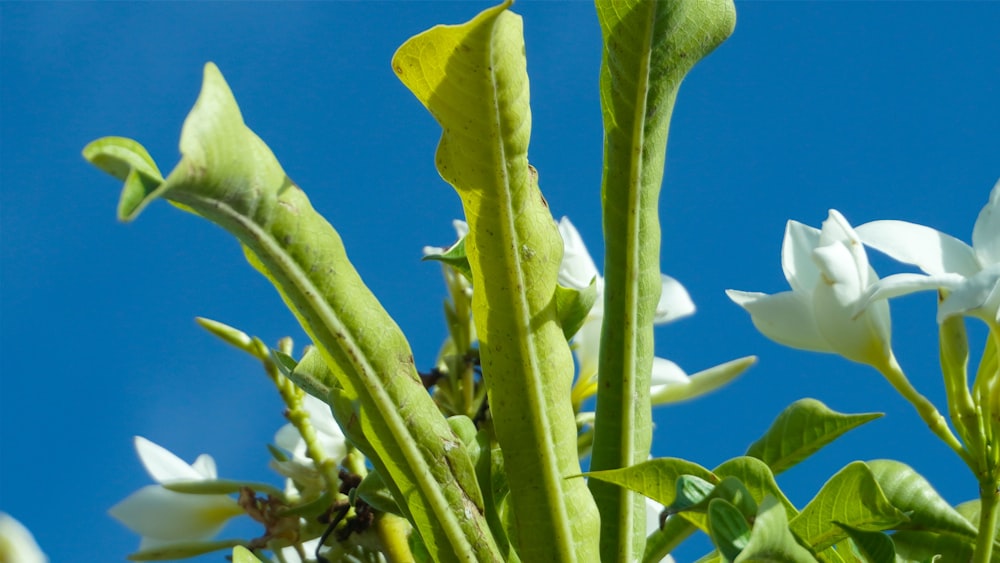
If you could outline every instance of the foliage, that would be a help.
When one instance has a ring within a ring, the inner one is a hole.
[[[124,182],[117,216],[129,222],[157,198],[217,224],[239,240],[248,261],[270,281],[312,341],[297,358],[288,338],[273,347],[221,322],[199,319],[207,331],[259,360],[287,406],[290,425],[276,435],[272,465],[287,481],[285,488],[218,478],[212,458],[203,456],[189,466],[159,446],[136,442],[144,463],[160,484],[143,489],[116,507],[115,516],[144,536],[136,560],[174,559],[233,548],[233,561],[613,561],[659,561],[695,531],[708,535],[716,549],[706,561],[873,561],[994,560],[1000,471],[1000,382],[996,358],[1000,305],[996,262],[1000,252],[1000,184],[975,224],[974,245],[943,244],[953,258],[920,256],[905,240],[928,232],[886,221],[854,228],[835,210],[820,230],[790,221],[781,260],[792,291],[776,294],[728,292],[766,336],[793,347],[831,353],[874,367],[916,408],[931,430],[969,464],[981,491],[978,503],[953,509],[913,469],[893,460],[852,461],[833,474],[812,500],[797,509],[775,478],[847,432],[882,415],[837,413],[813,398],[794,402],[745,453],[711,469],[677,458],[649,459],[653,403],[692,398],[737,377],[754,359],[732,361],[690,377],[653,357],[653,327],[679,299],[678,284],[660,273],[659,197],[670,118],[685,73],[726,39],[736,23],[731,0],[597,1],[604,48],[600,85],[605,132],[602,190],[606,276],[566,283],[573,265],[591,258],[568,239],[572,224],[554,221],[528,158],[531,118],[522,22],[506,1],[459,25],[437,26],[406,41],[392,59],[393,70],[443,129],[435,160],[440,176],[456,190],[465,212],[457,243],[446,249],[427,249],[427,258],[440,261],[450,296],[445,308],[449,332],[434,370],[418,372],[407,339],[352,267],[337,231],[318,213],[262,140],[246,126],[235,99],[217,66],[206,64],[202,90],[180,133],[181,162],[166,176],[139,142],[119,137],[98,138],[83,150],[88,161]],[[921,289],[939,290],[942,362],[953,430],[934,405],[910,384],[891,350],[888,298]],[[990,338],[971,391],[966,372],[968,349],[962,315],[986,320]],[[864,243],[923,269],[928,276],[879,278],[867,260]],[[237,515],[249,516],[264,528],[258,538],[213,540],[220,524]],[[597,374],[574,370],[572,347],[599,346]],[[650,392],[656,374],[675,369],[660,385],[688,390]],[[659,502],[660,527],[646,527],[649,501]],[[595,412],[585,411],[585,393],[597,392]],[[164,514],[185,514],[180,531]]]

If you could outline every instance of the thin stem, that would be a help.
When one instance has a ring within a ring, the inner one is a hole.
[[[376,517],[375,524],[376,530],[382,549],[383,554],[390,563],[408,563],[416,561],[410,549],[408,539],[411,529],[409,523],[404,519],[392,514],[384,513]]]
[[[945,419],[933,404],[913,387],[893,355],[886,364],[878,369],[894,388],[908,401],[912,404],[933,433],[953,450],[970,468],[975,467],[975,461],[952,432]]]
[[[987,563],[991,561],[998,520],[998,508],[1000,508],[1000,492],[998,488],[1000,484],[1000,475],[994,473],[980,480],[980,508],[979,531],[972,563]]]

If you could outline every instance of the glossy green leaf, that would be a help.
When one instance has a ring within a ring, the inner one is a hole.
[[[907,561],[929,562],[936,556],[940,556],[943,563],[972,561],[974,550],[974,539],[953,534],[916,530],[900,530],[891,535],[897,555]],[[990,563],[1000,563],[1000,552],[994,550]]]
[[[604,128],[604,167],[602,181],[602,206],[605,246],[604,331],[602,335],[592,470],[611,470],[639,463],[648,457],[651,438],[651,410],[649,392],[653,353],[653,320],[661,289],[659,200],[670,119],[681,82],[690,69],[730,35],[736,22],[732,0],[676,0],[665,2],[646,0],[596,1],[603,42],[600,88]],[[601,512],[601,561],[633,562],[643,551],[645,520],[642,498],[596,480],[589,483]]]
[[[711,472],[701,466],[689,461],[677,458],[656,458],[628,467],[615,470],[593,471],[584,474],[592,480],[596,479],[628,489],[650,498],[665,506],[670,506],[676,498],[676,483],[682,476],[691,475],[715,484],[720,480]]]
[[[717,498],[711,500],[707,507],[708,529],[713,542],[722,556],[729,560],[736,559],[749,542],[751,534],[751,527],[746,518],[737,507],[722,499]]]
[[[515,522],[514,541],[526,561],[596,561],[598,512],[583,480],[564,478],[580,472],[576,446],[576,426],[570,395],[574,365],[554,304],[563,243],[527,158],[531,121],[521,17],[507,11],[508,3],[487,10],[465,24],[433,28],[408,40],[394,55],[392,66],[400,79],[443,127],[436,157],[438,172],[459,194],[470,230],[464,242],[473,279],[473,314],[480,345],[481,362],[497,438],[503,450]]]
[[[893,543],[889,536],[882,532],[864,531],[842,524],[837,523],[848,535],[853,542],[857,552],[862,558],[862,563],[895,563],[896,559],[895,550]]]
[[[791,519],[790,526],[793,532],[816,551],[820,551],[847,537],[847,532],[836,523],[864,531],[878,531],[890,529],[907,521],[905,513],[896,509],[883,492],[868,466],[859,460],[846,466],[827,481],[818,493],[795,518]]]
[[[894,507],[908,515],[908,521],[897,528],[902,529],[917,529],[955,534],[974,538],[977,534],[977,527],[968,521],[945,501],[924,478],[907,465],[894,460],[874,460],[867,463],[884,494]]]
[[[767,497],[762,502],[753,526],[749,541],[739,555],[734,559],[735,563],[763,562],[774,563],[807,563],[816,560],[808,550],[799,544],[790,530],[786,512],[781,503],[772,497]]]
[[[716,484],[692,475],[682,475],[677,479],[675,501],[664,509],[670,514],[675,514],[682,511],[698,509],[699,508],[703,511],[707,510],[707,505],[710,499],[709,497],[716,488]]]
[[[217,68],[211,63],[205,66],[203,89],[182,130],[180,145],[182,160],[161,185],[140,194],[127,181],[122,199],[129,202],[122,218],[132,218],[153,198],[160,197],[220,225],[240,240],[248,261],[271,281],[317,347],[340,385],[356,398],[356,417],[371,447],[371,460],[407,502],[411,520],[436,559],[453,562],[471,557],[486,561],[499,560],[499,554],[482,513],[482,501],[470,462],[462,449],[453,447],[457,439],[419,380],[407,340],[352,267],[337,232],[314,210],[302,190],[289,179],[265,143],[246,126],[230,90]],[[94,163],[115,156],[111,148],[123,144],[102,138],[83,151]],[[125,162],[141,173],[141,158]]]
[[[770,496],[778,500],[785,509],[789,518],[796,516],[798,511],[787,498],[778,486],[770,469],[765,463],[758,459],[746,456],[741,456],[727,461],[712,470],[713,475],[721,479],[730,478],[738,480],[745,489],[750,493],[752,500],[759,504],[765,497]],[[681,515],[702,530],[707,530],[707,523],[703,515],[696,513],[685,513]],[[754,505],[752,509],[755,513],[758,507]]]
[[[736,477],[725,477],[717,484],[713,486],[708,482],[692,476],[683,476],[678,482],[678,497],[672,505],[666,509],[672,514],[683,511],[687,513],[706,513],[711,502],[716,499],[724,500],[730,505],[734,507],[749,521],[755,516],[758,506],[748,489]],[[696,486],[692,487],[685,485],[693,481]],[[706,522],[706,527],[710,530],[710,525]]]
[[[844,414],[833,411],[821,402],[814,399],[807,398],[795,402],[785,409],[775,420],[763,436],[748,448],[746,455],[761,459],[771,468],[772,472],[776,475],[802,461],[848,431],[884,415],[880,413]]]
[[[232,563],[261,563],[261,561],[249,550],[242,546],[237,546],[233,548],[232,557]]]

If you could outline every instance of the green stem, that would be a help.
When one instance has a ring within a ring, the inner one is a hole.
[[[947,445],[971,468],[975,467],[975,461],[952,432],[945,419],[933,404],[913,387],[893,355],[886,364],[878,369],[894,388],[908,401],[912,404],[933,433]]]
[[[1000,484],[1000,476],[994,472],[980,481],[980,510],[979,531],[972,563],[990,563],[992,556],[997,529],[998,519],[998,509],[1000,509],[1000,492],[998,488]]]
[[[258,357],[264,365],[265,371],[277,388],[281,397],[288,409],[287,417],[289,421],[296,429],[306,444],[308,458],[312,459],[325,484],[328,491],[335,495],[339,488],[339,477],[337,469],[337,460],[330,459],[321,448],[318,438],[309,420],[309,413],[305,409],[303,403],[305,392],[280,373],[263,343],[256,339],[257,346],[254,355]],[[291,339],[284,338],[279,341],[278,350],[289,356],[293,350]]]
[[[385,513],[378,516],[375,521],[376,530],[382,549],[383,554],[390,563],[408,563],[416,561],[409,547],[408,538],[411,528],[406,520],[392,514]]]

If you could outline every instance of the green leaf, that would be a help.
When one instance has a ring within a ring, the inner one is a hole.
[[[908,515],[908,521],[896,529],[918,529],[955,534],[975,538],[977,534],[977,527],[967,520],[944,500],[924,478],[907,465],[894,460],[875,460],[866,462],[886,497],[894,507]]]
[[[527,153],[531,121],[521,17],[507,11],[507,3],[487,10],[465,24],[433,28],[408,40],[395,54],[392,65],[399,78],[438,121],[443,130],[435,159],[439,173],[459,193],[470,230],[464,242],[473,279],[473,315],[480,342],[480,354],[496,435],[503,450],[515,523],[514,541],[525,560],[549,561],[598,560],[598,512],[583,480],[564,478],[581,472],[576,449],[576,425],[569,392],[574,372],[572,357],[554,305],[563,245],[554,220],[537,186],[537,172],[528,165]]]
[[[265,143],[246,126],[231,91],[216,66],[210,63],[205,66],[203,89],[182,130],[180,145],[182,160],[161,185],[140,195],[123,195],[129,202],[125,217],[132,218],[152,198],[160,197],[220,225],[240,240],[248,261],[271,281],[319,350],[326,365],[346,392],[356,399],[354,415],[371,447],[366,453],[400,499],[407,498],[408,516],[435,558],[446,561],[474,558],[490,562],[501,559],[481,510],[482,500],[471,464],[463,449],[452,447],[459,442],[419,380],[406,338],[362,281],[348,259],[338,233],[313,208],[302,190],[290,180]],[[105,146],[91,144],[84,152],[93,163],[115,156]],[[142,158],[118,159],[142,174]],[[133,190],[126,180],[125,192]]]
[[[707,507],[708,529],[713,542],[722,556],[729,560],[736,559],[749,542],[751,534],[751,528],[745,517],[737,507],[722,499],[717,498],[711,500]]]
[[[390,513],[401,516],[403,515],[392,493],[386,485],[379,472],[375,470],[369,472],[362,480],[358,486],[355,494],[362,500],[370,506],[381,512]]]
[[[655,531],[648,536],[644,553],[642,559],[642,563],[655,563],[659,562],[678,546],[681,542],[697,530],[695,526],[683,518],[668,518],[662,529]]]
[[[596,301],[597,295],[596,278],[594,278],[588,287],[582,290],[556,285],[556,309],[563,332],[564,337],[569,340],[579,331]]]
[[[97,167],[124,182],[124,188],[121,194],[118,209],[119,220],[129,221],[135,218],[148,202],[162,195],[167,186],[163,182],[162,176],[154,161],[142,145],[131,139],[120,137],[105,137],[89,143],[83,150],[84,157]]]
[[[450,266],[467,278],[472,281],[472,273],[465,247],[465,242],[467,237],[463,237],[443,253],[431,253],[424,256],[422,260],[438,261]]]
[[[772,497],[767,497],[761,504],[749,541],[746,546],[735,560],[735,563],[763,562],[774,563],[803,563],[817,560],[806,548],[797,543],[796,538],[790,530],[786,512],[781,503]]]
[[[907,521],[906,515],[895,508],[883,492],[868,466],[858,460],[846,466],[827,481],[818,493],[790,523],[791,530],[808,545],[816,551],[820,551],[849,536],[838,523],[863,531],[879,531],[893,528]]]
[[[972,561],[975,539],[951,534],[917,530],[900,530],[891,535],[898,556],[908,561],[930,561],[937,556],[941,556],[941,562],[963,562]],[[995,549],[990,561],[994,563],[1000,562],[1000,553]]]
[[[261,561],[249,550],[242,546],[237,546],[233,548],[232,559],[232,563],[261,563]]]
[[[602,212],[605,237],[604,329],[602,333],[592,470],[611,470],[639,463],[648,457],[651,438],[651,410],[649,392],[653,352],[653,321],[661,290],[659,200],[670,119],[681,82],[690,69],[730,35],[735,25],[735,11],[732,0],[673,0],[665,3],[646,0],[597,1],[597,10],[603,41],[600,87],[604,128],[604,165],[602,181]],[[601,513],[601,561],[634,561],[643,551],[645,521],[643,500],[621,489],[594,480],[589,483]]]
[[[748,448],[746,455],[758,458],[764,461],[776,475],[802,461],[848,431],[884,415],[880,413],[846,414],[835,412],[819,401],[807,397],[795,402],[785,409],[775,420],[763,436]]]
[[[752,501],[756,503],[751,507],[748,502],[744,508],[744,514],[750,516],[757,511],[757,505],[769,496],[778,500],[786,510],[788,517],[794,517],[799,513],[779,488],[768,466],[756,458],[743,456],[726,461],[711,471],[715,476],[724,480],[728,478],[737,480],[750,495]],[[686,512],[681,514],[682,518],[686,519],[703,531],[707,530],[707,522],[704,516],[695,512]]]
[[[861,556],[864,563],[895,563],[896,559],[895,549],[891,538],[886,534],[882,532],[865,531],[834,522],[845,531],[853,542],[857,551]]]
[[[629,489],[654,500],[665,506],[670,506],[675,500],[678,480],[684,475],[694,476],[711,483],[718,483],[719,479],[714,474],[703,467],[692,462],[677,458],[656,458],[629,467],[613,470],[593,471],[585,473],[591,480],[595,479]]]
[[[675,514],[682,511],[689,510],[695,510],[699,508],[703,511],[707,511],[707,506],[710,499],[709,497],[716,488],[715,484],[695,476],[691,475],[682,475],[677,479],[676,486],[676,494],[674,502],[664,509],[670,514]]]

